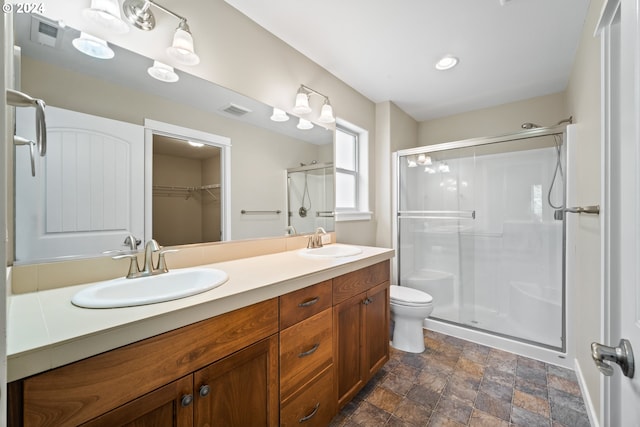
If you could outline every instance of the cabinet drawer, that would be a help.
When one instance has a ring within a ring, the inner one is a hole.
[[[297,323],[322,311],[331,306],[332,300],[332,285],[331,280],[329,280],[287,294],[280,297],[280,330],[284,329]]]
[[[374,286],[390,280],[390,261],[384,261],[366,268],[343,275],[333,279],[333,304],[339,303],[353,296],[366,291]]]
[[[280,393],[282,401],[300,386],[327,366],[331,364],[333,355],[332,316],[332,310],[328,309],[280,332]]]
[[[280,427],[287,427],[300,426],[311,427],[325,427],[329,425],[335,413],[336,404],[333,392],[334,390],[332,367],[331,365],[319,375],[303,387],[299,393],[289,401],[281,407]]]

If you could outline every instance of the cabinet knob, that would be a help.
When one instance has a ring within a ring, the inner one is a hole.
[[[199,390],[199,396],[202,397],[206,397],[210,392],[210,387],[207,385],[202,385]]]
[[[182,396],[181,403],[182,407],[186,407],[190,405],[193,401],[193,395],[189,394]]]
[[[364,299],[363,302],[364,305],[368,305],[372,303],[374,301],[370,298],[368,297]]]

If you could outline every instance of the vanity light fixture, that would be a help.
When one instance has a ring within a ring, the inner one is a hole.
[[[294,113],[302,115],[309,114],[312,110],[309,104],[309,99],[311,95],[316,95],[321,96],[324,100],[320,115],[317,122],[327,124],[336,122],[333,114],[333,110],[328,97],[304,85],[301,85],[296,95],[295,105],[293,109]]]
[[[269,118],[273,121],[278,122],[285,122],[289,120],[289,116],[288,115],[284,110],[274,107],[273,110],[272,116]]]
[[[105,28],[115,33],[123,34],[129,32],[129,26],[122,20],[118,2],[117,0],[91,0],[91,7],[83,10],[84,17]]]
[[[179,79],[179,77],[172,67],[159,61],[154,61],[153,66],[148,68],[148,74],[152,77],[160,81],[170,83],[177,82]]]
[[[125,0],[123,4],[123,9],[125,16],[135,27],[145,31],[149,31],[156,27],[155,17],[150,7],[153,6],[178,19],[179,23],[174,35],[172,45],[167,48],[167,53],[170,57],[179,62],[186,65],[197,65],[201,60],[195,52],[193,38],[186,19],[161,5],[151,0]]]
[[[308,130],[313,128],[313,124],[310,121],[303,118],[300,118],[298,123],[296,127],[301,130]]]
[[[115,55],[114,51],[109,47],[106,41],[81,31],[80,37],[72,40],[72,45],[81,52],[89,56],[100,59],[112,59]]]
[[[458,58],[451,55],[446,55],[443,57],[436,63],[435,68],[438,70],[442,71],[451,69],[457,65],[459,61]]]

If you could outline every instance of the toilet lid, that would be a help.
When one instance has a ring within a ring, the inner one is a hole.
[[[390,288],[390,296],[391,300],[399,302],[401,304],[427,304],[432,303],[433,299],[431,295],[416,289],[404,286],[391,285]]]

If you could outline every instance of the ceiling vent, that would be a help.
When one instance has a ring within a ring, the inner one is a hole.
[[[30,38],[33,42],[55,48],[59,48],[62,41],[62,29],[54,22],[45,20],[40,17],[37,18],[34,16],[31,21],[31,29]]]
[[[253,111],[245,107],[232,103],[230,103],[230,104],[222,109],[222,111],[235,116],[242,116],[248,113],[252,112]]]

